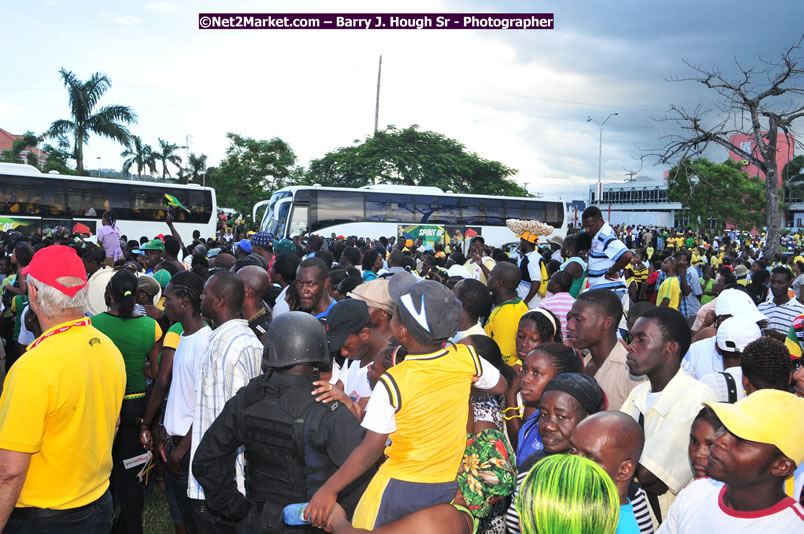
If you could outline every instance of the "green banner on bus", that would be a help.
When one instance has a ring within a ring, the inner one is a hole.
[[[415,244],[418,239],[422,239],[422,246],[434,245],[436,243],[444,243],[446,234],[446,230],[444,226],[436,225],[398,225],[398,238],[401,240],[411,240]]]
[[[27,227],[33,227],[38,229],[40,221],[35,219],[12,218],[8,217],[0,217],[0,231],[8,232],[14,230],[24,233],[29,233],[25,231]]]

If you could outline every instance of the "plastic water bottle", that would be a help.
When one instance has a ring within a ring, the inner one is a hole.
[[[286,525],[308,525],[310,522],[304,519],[304,512],[309,503],[297,503],[288,505],[283,510],[283,519]]]

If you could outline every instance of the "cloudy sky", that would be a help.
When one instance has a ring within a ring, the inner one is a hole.
[[[728,69],[735,56],[746,65],[759,64],[759,57],[773,59],[802,35],[803,1],[782,0],[761,8],[755,1],[593,2],[406,1],[402,2],[232,0],[180,2],[30,0],[4,7],[0,25],[6,48],[0,72],[0,127],[18,135],[29,129],[40,134],[56,119],[69,118],[67,96],[57,72],[62,66],[83,79],[100,70],[114,82],[101,104],[129,104],[140,118],[130,129],[155,147],[159,136],[183,146],[188,135],[192,152],[207,154],[213,166],[224,156],[227,131],[262,139],[281,137],[289,143],[303,165],[329,151],[364,138],[373,131],[378,57],[383,56],[379,127],[417,124],[461,141],[470,150],[519,170],[517,180],[532,190],[567,199],[584,198],[598,171],[598,126],[586,121],[587,115],[600,122],[616,111],[604,129],[602,171],[604,182],[624,180],[627,170],[660,179],[664,168],[639,159],[646,149],[662,145],[661,136],[674,133],[672,126],[658,121],[670,104],[711,107],[711,95],[693,83],[669,83],[667,77],[690,75],[683,58],[706,67],[716,63]],[[198,31],[198,12],[283,13],[372,13],[381,8],[384,13],[555,13],[554,31],[375,30]],[[85,150],[85,167],[121,167],[120,146],[93,136]],[[725,153],[714,152],[714,159],[725,159]]]

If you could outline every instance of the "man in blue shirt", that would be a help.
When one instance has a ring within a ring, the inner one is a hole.
[[[600,465],[612,479],[619,492],[621,505],[618,527],[615,534],[635,534],[652,531],[651,520],[644,491],[640,488],[635,491],[631,487],[635,472],[644,444],[644,434],[635,420],[623,412],[603,411],[588,417],[577,425],[570,439],[570,453],[586,457]],[[629,498],[629,492],[634,498]]]
[[[321,320],[327,318],[330,308],[337,303],[330,295],[329,291],[330,283],[328,278],[329,270],[326,263],[318,257],[312,257],[302,261],[297,269],[296,284],[300,309],[311,314],[317,319]]]

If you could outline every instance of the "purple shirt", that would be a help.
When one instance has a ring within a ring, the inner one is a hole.
[[[120,230],[116,225],[110,226],[102,226],[97,233],[97,239],[99,244],[103,246],[107,258],[112,258],[113,262],[118,261],[123,255],[120,245]]]

